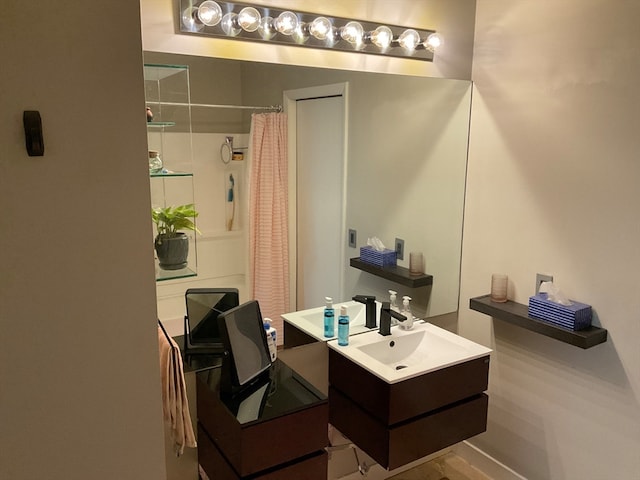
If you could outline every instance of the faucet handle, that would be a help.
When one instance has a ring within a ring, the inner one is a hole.
[[[369,295],[356,295],[352,297],[352,300],[362,303],[370,304],[375,302],[376,298],[375,296]]]

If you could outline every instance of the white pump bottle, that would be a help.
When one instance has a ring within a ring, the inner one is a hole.
[[[400,328],[406,330],[411,330],[413,327],[413,322],[414,320],[409,303],[412,298],[408,296],[403,296],[403,305],[402,309],[400,313],[406,317],[405,321],[400,322]]]
[[[396,302],[397,291],[389,290],[390,298],[390,309],[393,311],[399,312],[400,311]]]

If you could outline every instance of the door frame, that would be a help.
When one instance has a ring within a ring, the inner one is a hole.
[[[343,120],[344,124],[343,141],[343,180],[342,189],[343,201],[340,222],[341,238],[346,239],[347,174],[348,142],[349,125],[348,120],[349,103],[348,90],[348,82],[340,83],[283,91],[283,108],[288,117],[288,174],[289,218],[288,224],[289,232],[289,249],[290,311],[297,311],[297,202],[290,199],[297,199],[297,101],[307,99],[335,96],[343,96]],[[340,270],[338,290],[343,296],[344,276],[345,266]],[[346,248],[344,240],[340,246],[340,258],[344,261]]]

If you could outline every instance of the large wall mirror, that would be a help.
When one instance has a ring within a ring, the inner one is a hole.
[[[341,199],[342,219],[333,217],[323,225],[327,232],[339,232],[339,291],[317,292],[302,308],[321,306],[327,294],[342,302],[356,294],[369,294],[383,300],[388,298],[390,289],[412,297],[413,312],[420,317],[435,317],[457,311],[471,88],[469,81],[303,67],[151,52],[144,52],[145,63],[190,65],[191,102],[204,104],[261,105],[283,104],[283,92],[332,85],[347,85],[344,157],[344,195]],[[227,136],[233,136],[235,146],[246,155],[250,128],[250,111],[235,109],[192,108],[195,200],[200,213],[198,224],[202,234],[198,241],[198,276],[188,281],[164,282],[158,285],[159,313],[164,320],[182,319],[184,290],[195,287],[233,287],[239,289],[242,301],[247,300],[247,218],[239,218],[232,232],[225,231],[225,187],[230,174],[234,175],[241,209],[246,208],[248,166],[246,161],[221,162],[221,147]],[[397,264],[408,267],[409,251],[420,251],[424,255],[426,272],[433,275],[433,286],[410,289],[350,267],[349,258],[358,257],[360,248],[373,235],[393,249],[396,237],[404,240],[405,256]],[[328,184],[319,182],[294,193],[289,201],[298,203],[309,187],[317,190],[321,196]],[[346,232],[350,229],[357,231],[357,248],[349,247]],[[317,147],[320,153],[331,152],[331,144]],[[320,230],[313,241],[323,243],[325,237]],[[170,135],[186,135],[177,131]]]

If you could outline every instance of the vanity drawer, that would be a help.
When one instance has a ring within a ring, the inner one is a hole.
[[[251,480],[327,480],[328,456],[326,451],[319,451],[297,460],[250,476]],[[208,435],[199,423],[198,428],[198,440],[199,462],[211,480],[240,480],[244,478],[238,475],[224,457]]]
[[[330,423],[385,468],[394,469],[440,450],[485,431],[487,422],[488,396],[484,394],[479,394],[393,426],[385,425],[362,409],[357,404],[337,390],[329,387]]]
[[[489,355],[485,356],[448,367],[394,384],[389,384],[330,348],[329,353],[329,385],[352,400],[368,413],[386,425],[393,425],[481,393],[488,389]]]

